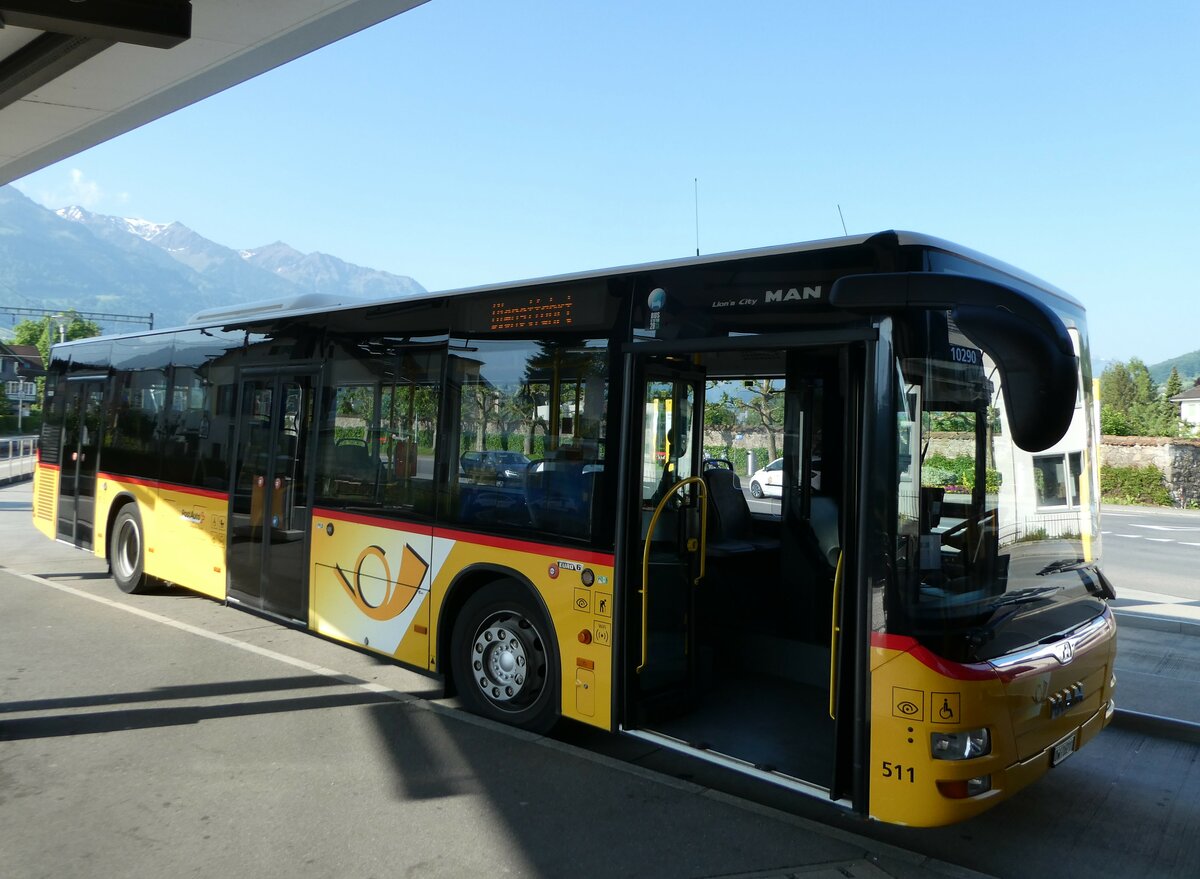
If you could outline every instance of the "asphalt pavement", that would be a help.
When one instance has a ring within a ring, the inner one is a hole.
[[[537,737],[470,716],[441,698],[436,682],[383,661],[174,590],[145,596],[124,596],[108,580],[103,561],[37,536],[30,524],[30,485],[0,487],[0,604],[9,629],[0,650],[0,843],[6,876],[78,876],[247,875],[267,877],[502,874],[515,876],[864,877],[970,876],[971,835],[988,831],[947,829],[948,855],[940,859],[906,847],[917,835],[853,832],[854,822],[816,821],[682,778],[558,738]],[[1200,608],[1184,598],[1122,588],[1114,607],[1120,616],[1119,703],[1147,715],[1182,714],[1200,722],[1200,637]],[[1031,792],[1027,807],[1058,800]]]
[[[474,717],[441,698],[437,682],[375,658],[177,590],[128,597],[114,588],[102,560],[38,536],[30,525],[30,487],[25,483],[0,488],[0,606],[8,629],[0,647],[0,841],[4,877],[191,876],[317,877],[612,876],[908,879],[981,875],[911,851],[558,740],[537,736]]]

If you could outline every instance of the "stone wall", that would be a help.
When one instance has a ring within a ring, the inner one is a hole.
[[[1184,507],[1200,503],[1200,439],[1181,439],[1150,437],[1103,436],[1100,453],[1101,465],[1131,467],[1155,466],[1162,472],[1169,492],[1177,505]],[[952,458],[961,455],[974,456],[974,440],[955,433],[934,433],[930,438],[929,454],[940,453]],[[744,449],[768,449],[769,443],[765,430],[745,430],[732,438],[731,446]],[[704,441],[706,446],[717,447],[725,445],[725,437],[718,432],[708,431]],[[756,466],[765,466],[767,460],[758,460]],[[782,449],[782,436],[777,440]]]
[[[1102,465],[1125,467],[1156,466],[1164,475],[1164,480],[1171,496],[1178,505],[1184,507],[1200,503],[1200,440],[1146,437],[1103,436],[1100,457]]]

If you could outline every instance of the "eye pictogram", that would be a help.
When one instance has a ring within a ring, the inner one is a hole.
[[[906,700],[897,703],[895,707],[898,711],[907,716],[911,716],[916,714],[920,711],[920,707],[911,701]]]

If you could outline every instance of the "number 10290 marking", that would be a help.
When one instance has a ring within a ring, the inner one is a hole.
[[[885,778],[892,778],[902,782],[915,783],[915,772],[913,767],[887,761],[883,761],[882,766],[882,776]]]

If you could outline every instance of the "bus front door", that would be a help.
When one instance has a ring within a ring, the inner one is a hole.
[[[89,550],[93,545],[95,490],[103,408],[104,380],[97,378],[67,380],[62,412],[63,427],[57,527],[57,538]]]
[[[629,409],[622,431],[624,484],[618,550],[624,638],[622,730],[646,740],[841,803],[866,802],[853,786],[862,776],[866,628],[860,591],[843,584],[857,582],[857,522],[862,437],[879,429],[862,425],[866,350],[856,335],[844,344],[829,344],[826,334],[791,335],[789,346],[751,338],[727,340],[727,349],[687,350],[684,342],[656,344],[654,352],[627,354]],[[702,444],[707,424],[710,447],[719,444],[726,454],[706,458]],[[871,454],[886,461],[882,447]]]
[[[630,581],[638,583],[638,591],[630,592],[632,616],[638,620],[635,683],[639,716],[683,710],[690,704],[696,677],[695,626],[696,591],[702,577],[703,553],[704,495],[700,478],[701,437],[704,385],[703,376],[686,367],[658,361],[646,364],[640,379],[640,423],[631,427],[631,436],[639,437],[637,451],[631,450],[631,511],[637,504],[639,535],[630,535],[629,546],[635,550],[629,560]]]
[[[232,602],[291,620],[306,621],[308,603],[307,552],[312,486],[310,466],[315,389],[318,385],[316,371],[246,372],[242,375],[238,424],[238,446],[230,495],[228,554],[229,597]]]

